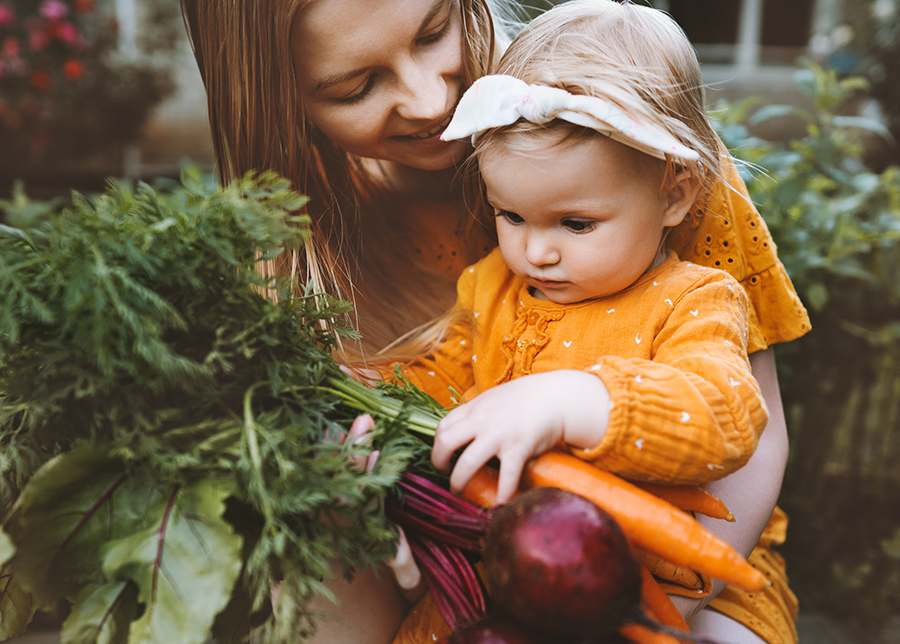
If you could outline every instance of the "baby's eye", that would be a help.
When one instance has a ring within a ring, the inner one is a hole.
[[[514,224],[519,224],[524,222],[523,218],[517,214],[509,211],[503,210],[496,210],[496,217],[501,217],[506,219],[509,223]]]
[[[592,220],[571,219],[567,219],[562,222],[562,226],[574,233],[584,233],[589,232],[595,228],[596,222]]]

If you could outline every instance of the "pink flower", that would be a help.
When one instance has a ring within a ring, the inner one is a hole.
[[[49,20],[60,20],[68,14],[68,6],[60,0],[43,0],[39,8],[40,15]]]
[[[4,39],[2,46],[0,49],[0,54],[4,58],[18,58],[20,55],[21,47],[18,39],[12,36],[9,36]]]
[[[16,20],[16,14],[15,7],[10,0],[3,0],[0,4],[0,27],[14,27]]]
[[[68,45],[72,46],[79,42],[79,38],[80,34],[77,26],[69,22],[62,22],[57,25],[55,29],[55,36]]]
[[[21,77],[26,75],[27,71],[27,66],[25,62],[22,58],[14,58],[6,61],[5,66],[8,75]]]
[[[42,30],[35,30],[30,33],[29,38],[29,44],[32,51],[37,52],[41,51],[46,48],[50,41],[50,38],[47,32]]]

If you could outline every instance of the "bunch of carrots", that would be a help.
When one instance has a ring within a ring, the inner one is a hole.
[[[532,460],[525,469],[520,487],[522,491],[537,487],[555,487],[576,493],[592,501],[616,519],[644,563],[641,567],[643,578],[642,609],[660,623],[688,633],[689,627],[652,573],[666,567],[682,570],[688,575],[707,575],[752,592],[762,589],[767,583],[763,575],[730,546],[701,526],[689,512],[701,513],[714,518],[733,521],[734,517],[722,501],[701,487],[683,486],[635,485],[568,454],[552,451]],[[442,558],[444,566],[461,571],[467,567],[458,565],[459,555],[440,554],[441,548],[428,539],[418,536],[423,532],[446,544],[477,552],[496,499],[498,471],[485,465],[472,479],[461,496],[472,505],[466,508],[447,494],[441,496],[442,511],[425,522],[402,510],[394,509],[394,518],[416,536],[411,539],[416,554],[422,553],[427,558]],[[432,580],[435,599],[444,616],[453,615],[457,624],[468,621],[484,612],[484,600],[474,579],[466,579],[471,573],[460,573],[462,584],[446,577]],[[621,634],[638,644],[672,644],[678,640],[665,633],[652,631],[635,623],[620,628]],[[404,499],[415,509],[418,483],[428,487],[428,482],[415,476],[406,479]],[[454,601],[467,592],[473,592],[477,598],[473,605]]]

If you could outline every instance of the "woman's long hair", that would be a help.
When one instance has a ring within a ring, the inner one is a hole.
[[[292,59],[291,24],[305,0],[182,0],[183,16],[207,95],[208,114],[220,182],[224,183],[251,170],[273,170],[290,179],[297,191],[311,198],[306,207],[313,234],[303,249],[288,251],[260,266],[264,274],[297,278],[302,286],[309,281],[315,289],[355,303],[360,313],[350,321],[364,332],[363,353],[371,352],[449,307],[453,300],[453,280],[431,269],[418,265],[409,235],[391,225],[389,196],[363,169],[360,159],[338,148],[309,122],[300,95]],[[497,47],[494,19],[486,0],[459,0],[463,24],[463,73],[465,87],[490,71]]]

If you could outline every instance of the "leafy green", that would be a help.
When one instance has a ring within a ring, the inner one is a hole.
[[[882,547],[900,528],[897,518],[900,451],[900,323],[900,169],[895,165],[876,172],[867,163],[867,142],[886,133],[878,123],[845,113],[856,108],[866,82],[859,78],[842,78],[833,70],[811,65],[797,73],[798,85],[807,96],[806,108],[775,106],[756,108],[759,100],[747,100],[720,110],[719,133],[736,157],[746,162],[742,167],[751,197],[768,224],[780,256],[810,315],[813,331],[793,342],[776,345],[781,389],[792,446],[780,502],[792,519],[783,550],[794,589],[806,609],[874,625],[900,612],[900,565]],[[800,128],[801,136],[789,141],[767,141],[754,136],[750,126],[778,117]]]
[[[35,611],[67,602],[73,607],[62,632],[65,642],[204,643],[212,630],[225,641],[240,641],[248,633],[237,634],[249,613],[268,610],[272,584],[283,584],[276,621],[267,623],[266,634],[300,641],[316,629],[310,600],[327,592],[322,582],[333,575],[332,559],[345,577],[390,555],[396,537],[379,504],[406,468],[425,455],[425,444],[411,438],[408,429],[431,433],[442,411],[415,392],[370,390],[344,375],[331,358],[338,341],[355,333],[342,322],[350,306],[289,282],[263,278],[255,269],[259,259],[273,258],[307,239],[306,219],[294,214],[305,201],[274,173],[250,174],[222,189],[208,186],[197,171],[188,170],[179,185],[159,190],[145,184],[111,183],[105,194],[89,199],[76,194],[65,210],[0,228],[0,508],[6,517],[0,553],[10,585],[0,597],[1,635],[17,635]],[[372,413],[378,421],[368,445],[343,440],[358,411]],[[351,458],[378,449],[381,455],[371,473],[350,466]],[[17,212],[42,212],[17,198]]]

